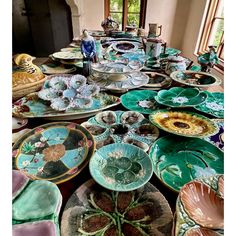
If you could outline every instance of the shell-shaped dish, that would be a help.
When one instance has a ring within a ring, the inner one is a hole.
[[[44,100],[49,101],[53,100],[54,99],[59,98],[59,95],[57,91],[51,88],[47,88],[49,89],[44,89],[38,92],[38,97]]]
[[[78,95],[77,96],[87,97],[91,97],[98,94],[99,92],[99,87],[96,85],[88,85],[80,87],[77,91],[78,91]]]
[[[144,119],[144,116],[138,112],[132,111],[126,111],[128,112],[124,112],[121,117],[121,123],[124,123],[130,125],[140,122]]]
[[[77,89],[82,86],[86,85],[86,81],[87,81],[86,77],[85,77],[81,75],[75,75],[71,78],[70,82],[70,86],[75,89]]]
[[[70,108],[74,108],[74,109],[78,108],[82,109],[89,108],[91,107],[93,102],[92,98],[89,98],[83,97],[81,98],[75,98],[70,104]]]
[[[92,135],[97,136],[103,134],[105,131],[107,129],[100,126],[93,124],[92,124],[88,122],[83,122],[85,123],[80,124],[89,131]]]
[[[138,147],[142,149],[146,152],[149,150],[149,146],[145,143],[129,137],[125,137],[123,141],[124,143],[131,144]]]
[[[140,126],[136,129],[135,128],[135,133],[140,136],[142,137],[151,138],[149,139],[154,139],[154,140],[158,138],[159,136],[159,129],[155,126],[154,126],[151,124],[144,124]]]
[[[51,105],[52,109],[59,111],[64,111],[68,109],[70,104],[70,100],[67,98],[56,98],[51,101]]]
[[[190,218],[203,227],[214,229],[224,229],[224,200],[218,196],[216,192],[208,186],[200,182],[196,181],[192,181],[184,185],[181,189],[179,194],[180,200],[185,210]]]
[[[116,113],[112,111],[103,111],[105,112],[101,112],[95,116],[96,121],[101,124],[108,125],[108,126],[116,123],[117,119]]]
[[[63,90],[67,88],[67,85],[64,79],[64,77],[60,76],[54,76],[49,80],[48,84],[50,87],[56,90]]]

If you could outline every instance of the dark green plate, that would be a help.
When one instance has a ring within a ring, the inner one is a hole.
[[[158,139],[152,146],[150,150],[149,155],[152,161],[154,169],[154,172],[159,179],[166,185],[171,189],[175,191],[179,191],[182,186],[187,183],[196,178],[206,177],[215,174],[224,174],[224,153],[219,149],[212,144],[202,139],[196,138],[191,138],[181,137],[170,135],[165,137]]]

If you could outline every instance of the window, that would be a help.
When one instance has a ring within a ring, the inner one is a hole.
[[[205,53],[208,49],[208,45],[213,45],[217,46],[217,52],[219,59],[220,63],[215,66],[222,71],[224,70],[224,4],[223,0],[209,0],[208,10],[207,13],[201,38],[200,43],[198,49],[198,54],[200,54]]]
[[[105,18],[106,18],[110,15],[113,19],[119,22],[120,26],[120,30],[125,30],[126,26],[131,26],[134,24],[136,27],[143,28],[145,27],[145,20],[146,8],[147,0],[105,0]]]

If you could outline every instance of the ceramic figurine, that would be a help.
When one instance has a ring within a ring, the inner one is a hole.
[[[90,75],[91,69],[91,61],[93,62],[97,62],[96,49],[96,45],[95,41],[93,37],[89,35],[88,31],[85,28],[83,31],[83,34],[81,42],[81,51],[83,55],[83,74],[86,76]]]
[[[169,75],[174,71],[181,71],[186,70],[187,67],[185,62],[184,58],[178,55],[174,55],[176,56],[169,56],[167,59],[167,64],[165,68],[165,73]]]
[[[114,20],[111,16],[109,16],[103,21],[102,21],[101,25],[103,28],[106,34],[109,35],[110,33],[110,32],[114,31],[118,31],[119,29],[119,23]]]
[[[199,56],[198,57],[198,62],[201,66],[201,71],[206,72],[210,72],[211,68],[215,67],[213,66],[219,63],[219,61],[216,51],[216,46],[209,46],[209,48],[208,52],[203,54]]]

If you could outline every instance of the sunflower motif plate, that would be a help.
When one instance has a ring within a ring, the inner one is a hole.
[[[185,184],[196,178],[204,177],[216,174],[224,174],[224,153],[219,149],[212,144],[202,139],[196,138],[190,138],[182,137],[181,140],[178,136],[170,135],[165,137],[158,139],[152,146],[150,150],[149,155],[152,161],[154,169],[154,172],[159,179],[168,187],[173,190],[178,192],[184,184]]]
[[[98,112],[112,107],[120,104],[120,100],[118,97],[106,94],[107,93],[100,93],[95,97],[93,98],[93,102],[92,107],[85,109],[71,109],[65,112],[61,111],[56,111],[50,107],[50,102],[42,100],[38,97],[37,93],[32,93],[20,99],[13,104],[13,115],[17,117],[30,118],[43,118],[53,120],[70,120],[83,118],[87,117],[92,116]]]
[[[179,195],[177,199],[176,208],[176,215],[175,236],[205,235],[214,236],[219,236],[224,234],[224,175],[214,175],[209,177],[204,178],[196,179],[184,185],[181,189]]]
[[[23,172],[31,179],[40,179],[52,181],[57,184],[69,180],[79,173],[85,166],[88,162],[94,151],[95,145],[92,135],[84,128],[78,124],[66,122],[56,122],[43,125],[35,128],[25,134],[14,143],[12,156],[13,168]]]
[[[153,171],[151,160],[146,152],[140,148],[130,144],[119,143],[115,143],[103,147],[96,151],[89,163],[89,167],[90,173],[94,180],[98,183],[105,188],[116,191],[120,191],[124,192],[134,190],[139,188],[149,181],[152,175]]]
[[[195,109],[200,111],[211,115],[218,118],[224,118],[224,93],[219,92],[215,92],[211,93],[207,91],[204,92],[208,95],[207,98],[204,103],[201,103],[201,104],[194,107]]]
[[[62,214],[61,227],[61,236],[90,235],[110,235],[114,236],[123,235],[140,235],[144,236],[153,235],[171,235],[171,228],[173,220],[173,216],[169,204],[165,198],[152,184],[148,183],[142,187],[135,191],[127,192],[114,192],[103,188],[97,184],[91,179],[79,187],[69,199]]]
[[[145,85],[146,88],[161,88],[169,86],[172,82],[172,79],[168,76],[164,74],[155,72],[143,72],[149,77],[149,81],[148,84]]]
[[[151,124],[149,120],[145,119],[143,115],[138,112],[134,111],[105,111],[99,113],[94,117],[90,118],[88,121],[81,124],[84,127],[94,136],[96,143],[96,148],[98,149],[106,145],[113,143],[126,143],[131,144],[137,146],[141,148],[145,151],[148,151],[150,145],[157,139],[159,135],[159,131],[157,127]]]
[[[217,133],[219,130],[218,126],[211,120],[204,116],[192,112],[173,110],[159,110],[157,111],[152,113],[149,117],[150,120],[153,124],[167,132],[182,136],[191,137],[197,137],[202,138],[211,136]]]
[[[221,79],[209,73],[203,72],[197,72],[189,70],[184,70],[186,71],[176,71],[171,73],[170,76],[173,80],[182,84],[190,86],[199,87],[207,87],[211,86],[220,85],[221,83]]]
[[[124,94],[120,97],[122,105],[129,110],[139,112],[143,114],[150,114],[156,110],[160,109],[162,106],[157,103],[155,99],[155,97],[157,94],[158,93],[154,91],[138,90],[133,90]]]
[[[157,96],[155,96],[155,100],[160,104],[171,107],[190,107],[201,104],[202,103],[207,99],[207,94],[204,92],[200,91],[196,88],[185,88],[177,87],[173,87],[168,90],[162,90],[158,92]]]

